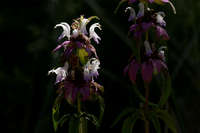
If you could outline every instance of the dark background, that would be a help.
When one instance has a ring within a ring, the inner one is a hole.
[[[18,0],[14,1],[8,1],[0,2],[0,39],[1,43],[0,62],[0,117],[1,125],[6,132],[21,133],[53,133],[51,117],[51,108],[56,95],[53,86],[55,78],[47,76],[47,72],[55,66],[58,59],[58,55],[54,55],[50,52],[57,46],[56,40],[61,31],[53,29],[54,25],[62,21],[71,23],[73,18],[76,18],[83,14],[87,17],[94,15],[100,16],[103,31],[99,33],[102,39],[101,43],[95,46],[101,61],[101,65],[100,76],[98,82],[104,85],[105,89],[104,97],[106,106],[105,111],[105,115],[100,132],[112,131],[116,131],[120,132],[120,124],[113,129],[109,129],[114,119],[123,109],[129,105],[130,101],[130,97],[136,97],[125,86],[130,83],[122,77],[123,68],[125,67],[131,54],[130,46],[133,45],[127,37],[128,26],[127,17],[123,11],[125,7],[121,7],[119,12],[115,16],[113,12],[119,1],[117,0],[28,0]],[[199,43],[200,25],[200,0],[177,0],[173,2],[177,10],[177,15],[173,15],[172,10],[167,6],[163,6],[167,16],[165,19],[167,23],[167,29],[171,39],[168,43],[168,52],[167,59],[170,73],[172,77],[172,83],[175,99],[176,107],[181,118],[180,122],[184,128],[186,133],[200,133],[200,114],[200,106],[199,102],[200,92],[200,73],[199,69],[200,65],[200,47]]]

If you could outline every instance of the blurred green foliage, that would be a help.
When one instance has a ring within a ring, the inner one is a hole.
[[[110,129],[110,126],[117,115],[134,100],[137,101],[133,94],[128,88],[128,82],[122,75],[123,69],[126,65],[133,49],[131,40],[127,36],[128,26],[127,17],[124,13],[124,9],[123,5],[115,16],[113,12],[119,1],[119,0],[44,0],[32,0],[28,1],[22,0],[17,1],[2,1],[0,5],[0,27],[1,41],[0,64],[0,95],[1,99],[0,104],[2,126],[6,132],[21,133],[54,133],[51,118],[51,109],[56,95],[53,87],[54,79],[47,76],[47,72],[55,65],[60,62],[58,59],[58,54],[52,54],[51,52],[58,44],[56,41],[59,31],[53,29],[54,25],[62,21],[66,21],[71,23],[73,18],[76,18],[83,13],[86,17],[96,15],[101,18],[100,22],[102,25],[103,32],[98,32],[101,36],[102,40],[100,44],[95,46],[101,61],[101,68],[99,82],[105,86],[105,105],[106,103],[105,115],[100,132],[113,131],[120,132],[121,127],[114,129]],[[200,92],[200,73],[199,69],[200,65],[200,47],[199,43],[200,27],[200,0],[178,0],[173,2],[177,10],[177,15],[173,15],[170,7],[164,5],[163,9],[166,13],[167,29],[171,38],[168,44],[168,62],[169,70],[172,76],[172,83],[176,106],[178,112],[177,116],[181,118],[181,122],[185,128],[185,132],[192,133],[196,133],[200,132],[200,114],[200,106],[199,102]],[[61,129],[57,132],[67,132],[67,129]],[[91,127],[90,131],[95,130]]]

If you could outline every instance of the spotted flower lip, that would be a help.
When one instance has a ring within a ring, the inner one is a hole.
[[[98,75],[98,70],[100,67],[99,68],[100,62],[99,60],[95,58],[91,58],[86,64],[84,67],[84,79],[87,81],[93,80],[93,76],[94,77],[96,78],[99,74]]]
[[[55,73],[57,75],[55,84],[56,84],[64,80],[65,80],[65,79],[68,74],[68,71],[69,65],[67,61],[63,67],[58,67],[57,69],[53,69],[48,72],[48,75],[52,73]]]

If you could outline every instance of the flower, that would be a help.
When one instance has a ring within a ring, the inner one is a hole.
[[[131,7],[127,7],[125,10],[126,13],[129,9],[130,13],[130,15],[128,21],[131,21],[135,19],[136,18],[136,14],[134,9]]]
[[[145,52],[146,50],[146,55],[149,56],[152,54],[152,51],[149,43],[146,39],[144,42]]]
[[[84,18],[84,16],[81,16],[80,21],[80,32],[86,35],[88,34],[87,30],[86,29],[86,25],[90,22],[89,19]]]
[[[124,70],[124,74],[125,76],[127,72],[130,79],[132,82],[133,83],[135,84],[136,83],[136,79],[137,73],[140,67],[140,65],[134,58],[131,63],[126,66]]]
[[[52,73],[55,73],[57,75],[55,84],[56,84],[64,80],[65,80],[65,79],[68,74],[68,71],[69,65],[67,61],[63,67],[58,67],[57,69],[53,69],[48,72],[48,75]]]
[[[91,26],[89,30],[90,34],[90,38],[89,36],[90,40],[92,37],[96,43],[99,44],[99,40],[101,40],[101,38],[96,34],[95,29],[95,28],[99,28],[101,31],[101,25],[98,23],[96,23],[92,25]]]
[[[159,12],[157,13],[156,14],[156,23],[157,23],[161,26],[166,26],[166,23],[163,18],[165,17],[165,13],[163,12]]]
[[[137,18],[139,18],[143,16],[144,16],[144,5],[141,1],[138,5],[139,7],[139,11],[137,15]]]
[[[61,27],[62,27],[63,31],[61,35],[59,36],[58,41],[64,38],[65,37],[69,38],[67,39],[70,40],[70,27],[68,23],[63,22],[61,23],[56,25],[54,28]]]
[[[101,67],[98,66],[100,65],[100,61],[99,60],[95,58],[91,58],[86,64],[84,67],[84,78],[86,81],[93,80],[93,77],[95,77],[95,78],[99,75],[97,70]]]
[[[131,7],[127,7],[125,10],[126,13],[129,9],[130,11],[130,15],[128,21],[133,21],[131,20],[137,19],[143,16],[144,16],[144,5],[141,1],[138,6],[139,6],[139,10],[137,14],[137,18],[136,15],[135,10]]]
[[[164,40],[169,40],[169,36],[165,29],[160,26],[157,25],[156,28],[156,34],[158,38],[162,38]]]
[[[151,22],[141,22],[143,23],[135,24],[131,25],[130,27],[130,31],[133,32],[135,38],[137,39],[141,39],[143,33],[145,33],[148,29],[149,31],[149,27],[150,29],[153,25],[153,23]]]

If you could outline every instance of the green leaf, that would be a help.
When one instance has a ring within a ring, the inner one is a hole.
[[[99,121],[99,124],[101,124],[103,118],[105,105],[104,103],[104,99],[100,96],[98,96],[100,107]]]
[[[86,119],[92,122],[95,126],[99,127],[100,125],[98,120],[97,117],[92,114],[85,113],[86,116],[85,117]]]
[[[57,111],[54,107],[52,110],[52,118],[54,130],[56,133],[58,125],[58,121],[56,119]]]
[[[120,115],[116,118],[114,122],[111,126],[112,127],[116,125],[121,119],[130,113],[133,113],[137,110],[134,108],[127,108],[125,109],[124,109]]]
[[[78,131],[79,121],[76,119],[75,119],[72,117],[69,122],[68,133],[78,133]]]
[[[152,122],[155,129],[157,133],[161,133],[161,129],[159,120],[156,115],[152,115],[152,117],[150,119]]]
[[[131,115],[131,116],[124,120],[124,122],[122,128],[122,133],[132,133],[133,131],[133,129],[137,119],[139,118],[139,116],[138,112],[136,112]]]
[[[131,117],[129,117],[125,119],[123,123],[122,129],[122,133],[130,133],[130,131],[129,131],[131,127],[130,125],[131,121]]]
[[[78,126],[79,130],[79,133],[87,133],[87,121],[84,117],[80,117],[78,125],[79,127]]]
[[[162,95],[159,102],[159,106],[162,107],[164,106],[166,102],[167,102],[172,90],[171,83],[171,79],[169,75],[168,74],[166,81],[165,79],[164,88],[164,92],[163,90]]]
[[[139,114],[137,112],[135,113],[131,116],[131,122],[130,129],[129,133],[132,133],[133,131],[134,126],[136,122],[139,117]]]
[[[63,125],[66,121],[70,119],[71,115],[72,114],[67,114],[63,116],[62,116],[58,123],[60,126],[64,126]]]
[[[120,7],[123,3],[127,2],[127,0],[121,0],[116,8],[114,12],[114,14],[116,14]]]
[[[58,120],[59,122],[59,110],[61,101],[63,97],[64,96],[60,95],[58,96],[57,97],[55,100],[54,104],[52,108],[52,118],[54,130],[56,133],[59,124]]]
[[[173,133],[177,133],[176,123],[174,118],[165,110],[158,110],[157,113],[157,117],[161,119]]]
[[[86,64],[88,59],[87,60],[88,55],[88,51],[87,53],[86,50],[82,48],[83,49],[78,49],[77,52],[79,58],[82,65],[85,65]]]

